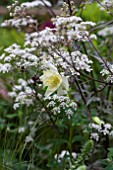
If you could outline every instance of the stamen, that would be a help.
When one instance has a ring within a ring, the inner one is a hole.
[[[52,88],[53,88],[59,84],[60,82],[60,80],[58,76],[56,75],[51,76],[47,81],[46,80],[47,85],[51,87]]]

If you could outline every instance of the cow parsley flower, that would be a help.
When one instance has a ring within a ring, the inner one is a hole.
[[[113,83],[113,73],[112,75],[113,71],[113,64],[108,64],[109,69],[108,71],[105,67],[100,73],[103,75],[101,76],[106,76],[106,81],[109,82]]]
[[[25,131],[25,127],[19,127],[18,129],[18,133],[24,133]]]
[[[21,4],[21,7],[25,7],[28,8],[40,6],[45,6],[45,4],[50,7],[52,6],[50,2],[46,0],[42,1],[38,0],[36,0],[32,2],[26,2]],[[44,3],[43,4],[43,2],[44,2]]]
[[[98,133],[91,133],[91,137],[89,138],[96,140],[94,141],[99,141],[99,137]]]
[[[106,27],[102,29],[98,32],[98,35],[104,37],[111,35],[113,35],[113,26],[111,25],[108,27]]]
[[[65,158],[69,160],[70,158],[69,159],[70,155],[70,154],[68,150],[62,150],[60,154],[55,154],[54,159],[55,157],[55,161],[56,160],[60,163],[64,158],[65,160]],[[75,152],[72,152],[71,156],[74,158],[72,159],[76,159],[77,155]]]
[[[108,9],[113,7],[113,0],[103,0],[102,5],[103,5]],[[101,8],[102,8],[102,7],[101,6]]]
[[[60,95],[58,96],[66,94],[69,88],[69,85],[67,77],[63,76],[59,74],[57,68],[55,66],[48,62],[45,62],[45,66],[50,69],[45,69],[47,70],[43,71],[43,75],[40,78],[40,79],[43,83],[43,85],[48,87],[45,94],[45,97],[48,97],[49,96],[57,90],[57,95]]]
[[[28,135],[30,136],[26,136],[25,141],[27,143],[34,141],[33,140],[32,136]]]

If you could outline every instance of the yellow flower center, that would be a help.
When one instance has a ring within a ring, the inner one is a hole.
[[[58,76],[56,75],[51,76],[47,81],[46,80],[47,85],[51,87],[52,88],[56,87],[60,82],[60,80]]]

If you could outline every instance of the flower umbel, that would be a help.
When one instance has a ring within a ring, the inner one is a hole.
[[[55,66],[48,62],[45,63],[46,68],[50,68],[48,69],[44,71],[43,70],[43,74],[40,78],[40,79],[43,83],[43,85],[48,87],[46,91],[45,96],[47,97],[49,96],[57,90],[57,94],[59,95],[63,95],[66,94],[69,88],[69,85],[67,77],[63,76],[59,74],[57,68]]]

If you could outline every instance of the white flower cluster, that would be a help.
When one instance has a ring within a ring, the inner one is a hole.
[[[18,127],[18,133],[24,133],[26,129],[25,127]]]
[[[6,27],[9,26],[19,28],[19,29],[33,24],[34,25],[38,24],[37,23],[37,20],[33,19],[29,17],[24,18],[12,19],[11,19],[4,21],[1,25],[2,27]]]
[[[110,27],[107,27],[103,29],[98,32],[98,35],[104,37],[113,35],[113,26],[108,26]]]
[[[109,9],[113,8],[113,0],[103,0],[102,3],[102,5],[106,7],[107,9],[111,8]],[[101,7],[102,10],[105,8]]]
[[[40,1],[42,0],[36,0],[32,2],[26,2],[21,4],[22,7],[31,8],[32,7],[45,6],[45,4],[50,7],[52,6],[50,2],[46,0]]]
[[[36,128],[35,129],[36,122],[35,122],[31,120],[29,120],[26,125],[27,126],[22,126],[18,127],[18,132],[19,134],[24,133],[26,134],[26,132],[30,134],[27,134],[27,136],[25,136],[25,144],[32,142],[33,142],[35,136]]]
[[[25,28],[28,27],[33,27],[37,25],[37,20],[34,19],[29,16],[26,15],[26,10],[24,6],[20,5],[19,6],[19,2],[15,0],[14,1],[14,3],[10,6],[7,7],[10,12],[10,16],[14,18],[4,21],[1,25],[2,27],[6,27],[9,26],[18,28],[20,30],[25,27]]]
[[[31,126],[33,127],[30,127],[29,131],[30,129],[30,132],[28,136],[26,136],[25,141],[26,144],[32,142],[33,142],[35,136],[36,130],[35,126]]]
[[[52,20],[56,27],[61,26],[68,24],[68,26],[73,26],[71,27],[75,26],[76,23],[81,21],[83,20],[79,17],[73,16],[69,16],[71,17],[59,17],[55,18]]]
[[[2,73],[8,72],[14,69],[15,68],[22,68],[22,67],[26,68],[32,66],[37,67],[39,64],[39,59],[36,55],[32,54],[34,50],[33,48],[29,48],[21,49],[20,45],[14,44],[9,47],[5,49],[4,50],[5,54],[4,52],[0,57],[0,62],[1,60],[0,67],[0,72],[4,72]]]
[[[113,64],[108,64],[109,70],[106,68],[104,68],[100,73],[103,75],[101,76],[106,76],[106,78],[107,76],[106,81],[109,82],[113,83]]]
[[[102,121],[101,125],[93,123],[89,124],[89,126],[94,132],[91,133],[91,138],[97,141],[99,140],[99,134],[107,135],[111,135],[112,137],[112,132],[113,132],[111,124],[107,123],[105,123]]]
[[[19,79],[18,80],[18,85],[14,85],[11,93],[10,91],[8,94],[11,98],[15,98],[15,102],[13,106],[13,107],[15,110],[22,104],[26,104],[28,106],[33,105],[33,96],[34,98],[33,94],[36,92],[30,88],[32,87],[28,86],[32,83],[34,82],[31,80],[25,81],[25,80],[21,78]]]
[[[58,115],[59,113],[62,114],[60,113],[65,113],[67,116],[69,120],[73,115],[77,107],[77,104],[69,99],[68,97],[64,96],[59,96],[55,94],[55,95],[47,97],[44,98],[44,101],[48,101],[47,108],[49,108],[54,115]]]
[[[37,47],[35,48],[40,47],[42,49],[44,47],[52,47],[50,46],[55,44],[54,43],[58,42],[58,40],[55,34],[54,33],[55,29],[46,28],[45,30],[37,32],[34,32],[30,34],[26,34],[25,42],[25,46],[31,45],[29,46],[33,47]]]
[[[55,161],[56,159],[59,163],[62,162],[62,161],[65,157],[67,161],[67,158],[69,160],[70,159],[70,155],[69,151],[65,150],[63,150],[63,152],[62,150],[60,154],[55,154],[54,159],[55,157]],[[77,155],[75,152],[72,152],[72,155],[73,159],[76,159]]]
[[[91,133],[91,137],[89,138],[93,139],[98,142],[99,141],[99,137],[98,133]]]
[[[24,10],[25,9],[21,7],[18,0],[13,0],[13,3],[9,6],[7,6],[8,11],[9,9],[10,15],[11,16],[15,17],[20,16],[20,13],[21,15]]]
[[[25,142],[28,143],[33,142],[33,137],[29,135],[27,137],[26,135]]]
[[[79,22],[83,20],[79,17],[73,16],[69,16],[71,17],[60,17],[52,19],[53,23],[54,23],[55,27],[54,29],[46,28],[45,30],[37,32],[34,32],[30,34],[26,34],[25,46],[26,45],[31,45],[33,47],[41,47],[39,48],[47,47],[47,48],[52,46],[56,44],[57,43],[63,44],[65,42],[65,38],[67,42],[72,42],[76,40],[84,41],[88,40],[87,39],[86,35],[89,35],[88,31],[85,30],[87,30],[87,26],[93,26],[96,24],[92,22]],[[93,34],[92,33],[91,38],[95,38],[97,37]]]
[[[11,64],[10,63],[6,63],[4,64],[0,63],[0,72],[5,73],[10,71],[11,69]]]
[[[60,49],[59,51],[55,50],[57,51],[53,53],[51,52],[50,51],[50,55],[52,55],[52,57],[56,60],[57,66],[61,66],[65,71],[68,71],[68,74],[74,75],[77,74],[75,75],[80,75],[79,72],[79,70],[83,70],[89,72],[93,71],[92,70],[91,66],[89,65],[93,63],[92,60],[89,60],[87,55],[86,54],[82,54],[80,51],[76,51],[70,52],[70,53],[64,50],[65,49]],[[50,59],[50,56],[49,57]]]
[[[56,27],[57,31],[57,35],[61,36],[65,40],[66,37],[66,41],[70,41],[69,42],[73,40],[73,41],[77,40],[85,42],[83,41],[87,41],[87,37],[89,34],[88,30],[87,32],[88,26],[93,26],[97,25],[93,22],[83,22],[81,18],[79,17],[73,16],[69,16],[67,17],[57,17],[52,19],[52,20]],[[96,38],[96,35],[95,37],[93,36],[92,38]]]

